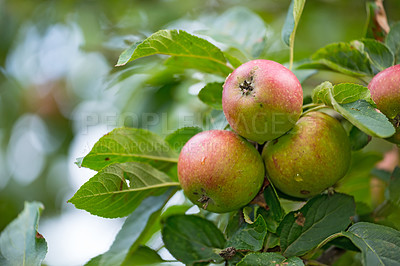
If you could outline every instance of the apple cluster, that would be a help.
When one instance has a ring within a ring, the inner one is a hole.
[[[333,185],[347,173],[351,159],[351,145],[347,134],[339,121],[326,113],[318,112],[309,112],[302,115],[303,95],[301,84],[295,75],[284,66],[274,61],[260,59],[250,61],[238,67],[227,78],[223,86],[222,103],[224,113],[229,124],[233,131],[221,130],[211,130],[200,133],[191,138],[182,149],[178,162],[178,177],[186,196],[195,204],[210,211],[219,213],[232,211],[244,206],[251,202],[263,186],[265,178],[284,194],[299,198],[309,198],[322,192]],[[399,123],[400,103],[400,64],[378,74],[370,83],[371,94],[379,109],[395,123]],[[400,142],[400,131],[391,140]],[[254,147],[258,145],[263,148],[261,153]],[[390,96],[396,94],[398,98]],[[385,86],[385,90],[379,89]]]

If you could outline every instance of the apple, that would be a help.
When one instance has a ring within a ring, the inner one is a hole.
[[[396,128],[396,132],[392,137],[385,139],[391,142],[396,144],[400,144],[400,79],[400,64],[393,66],[388,68],[380,72],[372,79],[368,85],[369,90],[372,98],[376,104],[378,109],[389,118],[389,119]]]
[[[284,66],[276,62],[269,60],[257,59],[243,64],[233,71],[227,78],[223,86],[222,102],[223,110],[228,122],[234,131],[240,135],[248,139],[262,144],[266,141],[274,139],[282,135],[292,128],[299,118],[302,112],[303,94],[301,84],[295,75],[288,69]]]
[[[286,134],[275,140],[269,142],[264,146],[262,154],[265,164],[267,175],[270,180],[279,190],[288,195],[301,198],[309,198],[322,192],[326,189],[332,186],[345,175],[349,168],[351,156],[351,145],[347,134],[339,121],[332,117],[322,112],[310,112],[301,117],[294,127]]]
[[[390,119],[395,119],[397,116],[398,120],[400,116],[400,64],[388,68],[380,72],[372,79],[368,85],[372,98],[376,104],[378,109]]]
[[[195,204],[209,211],[220,213],[236,210],[248,204],[258,193],[264,181],[265,170],[262,158],[258,151],[247,141],[235,133],[230,131],[220,130],[210,130],[199,133],[194,136],[184,145],[179,156],[178,163],[178,177],[182,188],[186,196]]]

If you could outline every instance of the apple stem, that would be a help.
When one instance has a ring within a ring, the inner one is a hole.
[[[289,70],[292,70],[293,66],[294,54],[294,45],[293,43],[290,48],[290,59],[289,66]],[[292,42],[294,43],[294,41]]]
[[[319,106],[322,104],[315,103],[311,103],[309,104],[303,105],[302,109],[304,110],[305,109]]]
[[[308,109],[307,111],[303,112],[301,116],[303,116],[308,113],[311,112],[316,111],[320,109],[326,108],[329,106],[323,105],[319,105],[313,108]]]

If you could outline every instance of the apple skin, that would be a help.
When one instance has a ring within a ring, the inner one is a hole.
[[[269,60],[260,59],[247,62],[235,69],[227,78],[223,86],[222,102],[223,110],[228,122],[234,131],[240,135],[248,139],[262,144],[266,141],[274,139],[282,135],[292,128],[299,118],[302,112],[303,94],[301,84],[295,75],[288,69],[284,66],[276,62]]]
[[[368,85],[372,98],[376,104],[378,109],[390,119],[394,119],[400,116],[400,64],[393,66],[388,68],[380,72],[372,79]]]
[[[220,213],[229,212],[240,208],[248,204],[257,194],[261,188],[264,181],[265,173],[265,168],[261,156],[255,148],[247,141],[233,132],[222,130],[210,130],[199,133],[194,136],[186,143],[181,151],[178,161],[178,177],[182,188],[186,196],[195,204],[209,211]]]
[[[267,143],[264,147],[262,154],[265,164],[267,175],[270,180],[279,190],[288,195],[300,198],[309,198],[322,192],[326,189],[332,186],[345,175],[349,168],[351,156],[351,147],[349,139],[344,129],[338,120],[324,113],[318,112],[310,112],[301,117],[294,127],[286,134],[277,139]]]

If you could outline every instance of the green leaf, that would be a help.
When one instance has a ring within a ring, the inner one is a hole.
[[[273,185],[270,182],[270,185],[265,188],[264,193],[264,198],[269,208],[268,210],[263,209],[265,208],[260,208],[257,210],[257,214],[261,214],[263,217],[266,223],[268,231],[275,233],[280,223],[283,219],[285,215],[285,213],[280,203],[279,198]]]
[[[96,265],[100,266],[105,265],[121,265],[129,254],[130,259],[134,257],[139,246],[141,238],[146,228],[150,226],[155,217],[160,215],[162,209],[169,197],[169,192],[157,197],[149,197],[142,201],[138,208],[129,215],[122,226],[109,250],[93,259],[85,265]]]
[[[393,265],[400,265],[400,232],[391,228],[385,226],[364,222],[360,222],[351,226],[347,232],[343,232],[343,235],[349,238],[362,252],[362,262],[364,266]]]
[[[315,53],[312,56],[313,63],[317,63],[329,68],[330,69],[347,75],[354,76],[373,76],[374,74],[371,67],[370,61],[368,57],[365,53],[360,52],[355,46],[348,43],[340,42],[342,43],[336,43],[330,44],[320,49]]]
[[[369,136],[365,133],[357,128],[358,127],[353,126],[350,131],[349,136],[350,141],[352,150],[355,151],[359,150],[363,148],[370,142],[371,138],[370,136]]]
[[[400,22],[396,22],[396,23],[392,25],[390,30],[387,36],[386,40],[386,44],[390,49],[394,55],[395,59],[395,64],[399,64],[400,62]]]
[[[240,266],[251,266],[255,265],[272,266],[303,266],[304,264],[302,260],[300,258],[296,257],[285,258],[285,257],[278,253],[274,253],[270,252],[268,253],[250,253],[245,256],[237,265]]]
[[[387,171],[383,169],[373,168],[371,171],[371,175],[372,175],[387,183],[389,183],[391,175],[391,172]]]
[[[320,195],[313,198],[306,203],[300,210],[291,212],[287,214],[279,226],[278,231],[280,238],[281,249],[284,256],[288,257],[302,255],[314,248],[327,237],[342,230],[346,229],[350,222],[350,217],[355,215],[355,205],[353,197],[344,194],[336,193],[333,195]]]
[[[200,262],[209,262],[213,261],[220,262],[224,259],[214,252],[214,249],[222,249],[225,243],[225,239],[222,233],[212,222],[197,216],[189,215],[175,215],[173,216],[169,216],[166,220],[162,232],[162,236],[165,246],[174,257],[185,264],[192,264]]]
[[[273,248],[279,245],[279,236],[274,233],[268,231],[264,242],[264,250],[266,250],[272,248]]]
[[[327,247],[333,246],[346,250],[348,250],[360,252],[360,250],[354,245],[352,241],[342,235],[342,233],[339,233],[337,238],[332,238],[336,236],[332,236],[330,241],[325,245],[323,247],[324,251]]]
[[[373,210],[371,217],[374,219],[364,220],[367,222],[373,222],[393,228],[397,230],[400,230],[400,207],[395,203],[396,199],[398,196],[398,191],[396,191],[396,195],[390,195],[390,193],[385,193],[386,199],[379,205]],[[384,192],[388,192],[387,190]],[[395,198],[392,197],[395,196]]]
[[[379,112],[370,104],[364,100],[359,100],[354,102],[345,104],[339,104],[335,101],[332,101],[334,109],[355,126],[367,134],[375,137],[382,138],[386,138],[391,136],[395,133],[395,129],[386,116]]]
[[[139,246],[133,254],[129,255],[123,265],[129,266],[150,265],[159,265],[167,261],[164,261],[156,251],[146,246]]]
[[[190,202],[186,201],[185,203],[178,205],[173,205],[164,210],[161,215],[160,218],[161,223],[164,223],[167,217],[174,215],[183,215],[194,205]]]
[[[265,23],[261,17],[247,8],[241,7],[232,7],[222,14],[218,16],[216,20],[209,25],[209,29],[200,31],[198,32],[212,38],[218,42],[237,49],[249,57],[258,58],[263,50],[266,44],[270,29],[265,24]]]
[[[393,172],[390,178],[390,180],[388,186],[389,196],[389,200],[398,207],[400,207],[400,167],[396,167]]]
[[[125,64],[130,61],[131,61],[130,59],[132,56],[137,47],[140,43],[141,42],[135,42],[127,49],[123,51],[119,57],[118,61],[116,65],[116,66],[123,65],[123,62],[127,62]]]
[[[117,128],[104,136],[96,143],[92,149],[84,158],[81,166],[89,168],[97,171],[111,164],[129,162],[133,161],[140,162],[146,162],[150,163],[154,166],[157,166],[161,164],[166,165],[170,163],[176,163],[178,159],[178,154],[159,136],[147,130],[134,128]]]
[[[372,100],[370,92],[367,87],[362,86],[362,85],[351,83],[342,83],[335,85],[332,89],[332,94],[336,102],[340,104],[344,104],[354,102],[358,100],[364,100],[370,103],[370,104],[374,104],[373,100]]]
[[[177,57],[182,57],[191,59],[206,60],[210,62],[210,64],[215,63],[216,70],[228,74],[233,70],[227,66],[227,61],[220,49],[204,39],[194,36],[182,30],[161,30],[153,34],[138,45],[135,44],[126,51],[122,53],[118,61],[117,66],[121,66],[126,64],[131,61],[144,57],[157,54],[162,54]],[[193,60],[189,60],[190,64],[194,67]]]
[[[215,82],[211,83],[209,83],[204,87],[201,90],[198,95],[199,99],[206,104],[213,108],[218,110],[222,110],[222,97],[223,83]]]
[[[296,68],[302,70],[320,70],[329,71],[332,69],[327,66],[322,64],[315,61],[312,61],[311,57],[310,59],[306,59],[301,61]]]
[[[198,133],[202,132],[202,129],[198,127],[182,127],[184,128],[177,129],[177,130],[166,137],[165,140],[175,151],[179,153],[188,140]]]
[[[25,202],[24,209],[2,232],[0,236],[0,264],[5,266],[12,265],[41,265],[47,253],[47,244],[44,238],[37,232],[40,213],[44,208],[42,204],[38,202]]]
[[[224,55],[232,66],[235,68],[236,68],[243,64],[243,62],[238,58],[231,54],[227,52],[224,52]]]
[[[324,104],[328,106],[332,106],[331,102],[330,93],[330,92],[333,87],[332,83],[325,81],[316,87],[312,92],[312,99],[313,103],[317,103]]]
[[[267,233],[266,223],[260,214],[255,221],[251,224],[246,223],[226,242],[225,247],[233,247],[237,250],[258,251],[262,249],[265,237]]]
[[[174,182],[164,173],[145,163],[132,162],[110,165],[103,169],[83,185],[81,187],[69,201],[74,204],[76,208],[83,209],[94,215],[110,218],[122,217],[128,215],[137,208],[146,197],[163,193],[168,187],[178,187],[180,183]]]
[[[213,109],[210,113],[210,114],[205,117],[204,125],[203,128],[205,128],[209,130],[217,129],[218,130],[223,130],[228,128],[230,126],[229,125],[223,111]]]
[[[242,212],[242,210],[237,210],[239,211],[231,212],[230,215],[229,220],[224,232],[226,236],[228,239],[232,237],[236,232],[242,226],[244,222],[244,216]]]
[[[292,0],[288,10],[284,25],[282,31],[282,38],[285,44],[289,47],[293,45],[293,42],[297,26],[299,22],[306,1],[304,0]]]
[[[172,181],[179,182],[177,170],[177,164],[172,165],[165,167],[161,165],[161,167],[156,166],[158,165],[151,164],[149,165],[153,165],[155,168],[163,172],[168,175],[171,179]]]
[[[374,74],[376,74],[381,71],[393,65],[394,63],[394,56],[390,49],[384,44],[376,40],[370,39],[364,39],[360,41],[355,41],[355,42],[364,44],[362,46],[362,51],[366,53],[367,53],[368,56],[372,65],[375,69],[374,70]]]
[[[228,260],[225,261],[225,266],[235,266],[242,260],[245,255],[241,253],[236,253],[233,257]]]
[[[157,212],[153,214],[151,218],[151,222],[147,224],[146,228],[143,230],[139,240],[141,240],[136,242],[139,243],[143,243],[141,244],[148,243],[154,236],[154,234],[162,232],[161,231],[161,227],[164,222],[166,218],[172,215],[182,214],[182,215],[186,213],[186,211],[192,207],[194,205],[188,202],[186,202],[182,205],[173,205],[169,207],[166,209],[164,208],[162,212]],[[129,253],[132,253],[132,249],[131,247],[131,252]]]
[[[349,43],[336,43],[330,44],[318,50],[312,57],[312,61],[301,65],[300,68],[309,68],[322,69],[327,68],[344,74],[358,77],[359,76],[373,76],[379,72],[393,65],[394,63],[394,56],[392,51],[384,44],[378,41],[371,39],[363,39],[361,40],[356,40]]]
[[[282,220],[285,215],[285,213],[280,203],[279,198],[274,187],[272,183],[270,183],[270,185],[265,188],[264,192],[264,196],[265,200],[274,219],[279,222]]]
[[[129,266],[152,265],[165,265],[163,264],[168,262],[164,261],[156,251],[146,246],[139,246],[135,251],[135,252],[127,256],[126,260],[121,264],[106,264],[108,265],[117,265]],[[92,266],[105,265],[105,264],[101,264],[102,255],[101,257],[101,255],[94,258],[84,266]]]
[[[386,224],[382,224],[391,227],[397,230],[400,230],[400,222],[399,224],[400,218],[400,208],[392,204],[390,204],[390,210],[387,215],[384,222]]]
[[[232,72],[231,68],[227,66],[225,67],[221,66],[219,62],[211,61],[206,58],[186,57],[176,56],[172,56],[166,60],[164,64],[168,67],[174,67],[180,69],[195,69],[205,73],[217,74],[223,77],[225,77]]]
[[[166,218],[172,215],[182,214],[182,215],[186,213],[186,211],[192,207],[193,207],[193,204],[189,202],[186,202],[181,205],[173,205],[162,211],[161,215],[157,214],[157,216],[151,227],[149,228],[146,227],[146,231],[148,231],[144,237],[141,237],[142,240],[141,243],[146,243],[152,238],[154,234],[161,231],[161,227],[164,222]]]
[[[255,221],[256,217],[255,218],[256,207],[258,210],[258,206],[254,207],[255,206],[245,206],[242,211],[243,211],[243,217],[245,222],[249,224],[253,224],[254,223],[253,218]]]
[[[386,116],[376,110],[371,103],[373,104],[370,94],[367,88],[358,84],[344,83],[333,86],[330,82],[323,82],[312,91],[312,98],[314,103],[321,103],[332,107],[352,124],[368,135],[380,138],[386,138],[391,136],[395,133],[395,129]]]
[[[149,60],[152,58],[146,58],[148,59],[136,64],[133,64],[127,67],[121,68],[113,68],[107,76],[106,75],[103,82],[105,88],[111,88],[115,86],[120,83],[126,82],[135,75],[142,75],[140,82],[136,82],[139,80],[135,78],[135,87],[139,85],[144,81],[151,83],[153,77],[144,76],[146,75],[158,73],[166,71],[160,63],[159,61],[155,60]]]
[[[298,79],[301,84],[313,75],[317,73],[317,70],[313,69],[301,69],[293,68],[292,71]],[[295,64],[295,66],[296,68],[298,64]]]
[[[383,16],[381,14],[381,7],[377,6],[376,2],[368,1],[366,2],[367,12],[367,19],[365,28],[365,32],[364,36],[367,38],[375,39],[379,41],[384,41],[384,40],[386,36],[386,32],[380,25],[379,20],[379,16]]]

